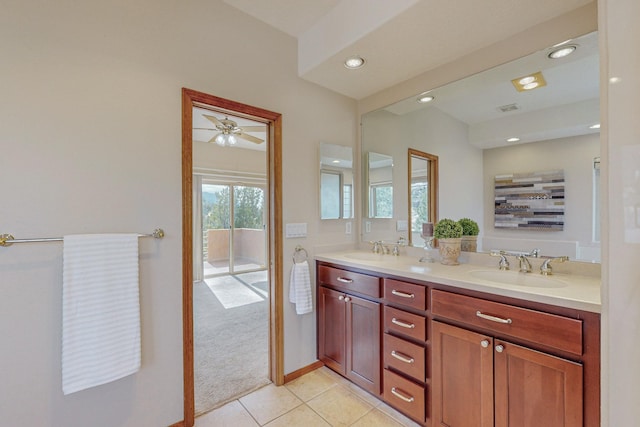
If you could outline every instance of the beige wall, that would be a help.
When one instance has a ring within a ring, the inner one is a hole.
[[[140,281],[142,327],[142,368],[138,373],[118,381],[63,397],[60,371],[62,246],[58,243],[23,244],[0,249],[0,424],[14,426],[165,426],[183,419],[181,277],[181,87],[186,87],[283,113],[283,222],[308,222],[309,237],[284,241],[285,278],[291,268],[291,256],[297,243],[306,247],[312,257],[315,244],[353,244],[353,236],[345,235],[343,221],[319,222],[317,188],[318,142],[355,146],[356,102],[297,78],[297,41],[217,1],[74,2],[64,1],[3,2],[0,18],[0,139],[2,163],[0,170],[0,232],[22,237],[48,237],[75,233],[146,232],[163,226],[167,236],[162,240],[142,239]],[[285,303],[285,371],[290,372],[315,361],[315,315],[297,316],[289,303]]]

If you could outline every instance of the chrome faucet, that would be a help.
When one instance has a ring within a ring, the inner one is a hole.
[[[372,252],[376,254],[378,254],[382,253],[383,249],[383,242],[381,241],[371,241],[370,244],[372,244]]]
[[[490,252],[490,256],[499,257],[501,258],[499,262],[499,269],[502,270],[509,270],[510,266],[508,261],[506,257],[506,252],[504,251],[497,251],[495,250]]]
[[[521,254],[516,256],[519,261],[519,270],[520,272],[527,273],[531,272],[532,267],[528,259],[527,260],[527,255]]]
[[[552,271],[551,262],[564,262],[569,260],[569,256],[560,256],[562,257],[549,258],[544,261],[540,268],[540,273],[543,275],[552,275]]]

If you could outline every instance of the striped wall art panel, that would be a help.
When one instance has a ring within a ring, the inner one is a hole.
[[[495,207],[495,218],[494,227],[499,228],[526,230],[558,231],[563,230],[564,222],[564,197],[565,183],[563,170],[554,170],[541,172],[505,174],[495,176],[495,191],[494,195]]]

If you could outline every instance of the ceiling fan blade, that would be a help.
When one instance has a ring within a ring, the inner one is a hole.
[[[266,126],[262,125],[264,126],[243,126],[241,127],[242,131],[247,132],[262,132],[266,131]]]
[[[209,115],[203,114],[203,116],[212,122],[217,126],[221,126],[224,127],[224,126],[216,117]]]
[[[254,143],[259,144],[265,141],[261,139],[244,133],[245,132],[241,132],[236,134],[237,138],[241,138]]]
[[[208,128],[198,127],[194,127],[193,130],[202,130],[213,131],[217,131],[217,129],[215,128]]]

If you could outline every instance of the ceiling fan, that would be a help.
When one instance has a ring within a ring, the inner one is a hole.
[[[213,123],[214,128],[195,128],[193,129],[218,131],[219,133],[211,138],[208,142],[214,142],[222,146],[232,146],[238,143],[237,138],[240,138],[260,145],[264,140],[248,134],[245,132],[264,132],[267,126],[249,126],[239,127],[236,122],[225,117],[224,119],[218,119],[214,116],[203,114],[204,117]]]

